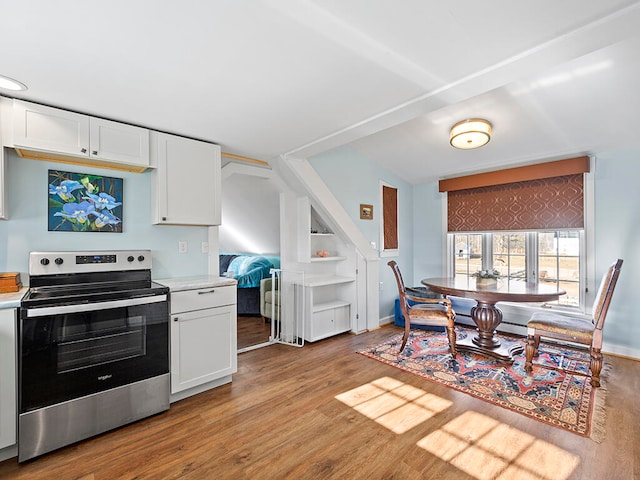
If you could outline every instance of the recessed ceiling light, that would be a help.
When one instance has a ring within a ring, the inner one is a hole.
[[[0,75],[0,89],[5,89],[15,91],[20,91],[27,90],[27,86],[20,82],[6,76]]]

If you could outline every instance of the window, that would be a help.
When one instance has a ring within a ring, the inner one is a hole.
[[[593,301],[593,246],[594,242],[593,221],[593,179],[591,175],[591,158],[584,156],[443,180],[439,181],[439,190],[447,193],[447,265],[449,274],[468,276],[481,269],[497,269],[503,277],[513,281],[521,281],[549,284],[566,291],[559,299],[544,306],[568,308],[587,313],[587,304]]]
[[[479,270],[495,268],[500,272],[501,276],[512,281],[521,281],[538,282],[555,286],[566,291],[566,295],[561,296],[559,300],[546,304],[583,309],[585,304],[583,283],[584,261],[584,230],[554,230],[550,231],[470,233],[452,233],[448,235],[452,253],[450,259],[455,276],[467,277]]]
[[[584,156],[443,180],[439,181],[439,190],[447,193],[447,272],[456,276],[468,276],[481,269],[496,269],[510,281],[536,282],[552,285],[568,292],[555,302],[549,302],[544,306],[568,308],[588,314],[588,306],[594,299],[594,233],[593,178],[591,174],[591,158]]]
[[[502,276],[511,280],[528,280],[526,252],[527,233],[521,232],[502,232],[500,233],[494,233],[490,239],[492,246],[492,257],[493,261],[491,267],[495,268],[500,272]]]
[[[581,243],[582,232],[576,231],[557,231],[555,232],[539,232],[538,237],[537,247],[539,281],[545,283],[559,287],[567,292],[558,302],[563,305],[578,306],[582,305],[580,292],[585,289],[580,289],[581,269]]]
[[[483,234],[453,234],[454,248],[454,268],[455,276],[461,276],[466,277],[483,268],[482,254],[483,250]]]

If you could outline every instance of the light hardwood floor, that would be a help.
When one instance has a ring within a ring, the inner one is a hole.
[[[237,348],[240,349],[268,342],[271,331],[271,324],[263,320],[262,316],[246,316],[238,316],[237,325]]]
[[[640,362],[606,356],[605,363],[609,364],[606,439],[600,444],[430,382],[355,353],[400,331],[397,327],[389,326],[358,336],[346,334],[299,348],[275,345],[241,354],[233,383],[172,404],[169,411],[57,451],[19,466],[14,458],[0,464],[0,478],[23,479],[309,479],[526,479],[530,478],[631,480],[640,478],[640,435],[637,424],[640,417]],[[395,392],[383,393],[392,386]]]

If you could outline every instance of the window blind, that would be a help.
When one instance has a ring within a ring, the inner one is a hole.
[[[544,168],[545,163],[536,166],[539,172],[544,172],[544,178],[533,178],[505,183],[498,183],[491,181],[486,185],[448,191],[447,206],[448,232],[500,231],[584,228],[584,192],[583,173],[588,170],[588,157],[580,157],[580,167],[574,169],[579,171],[569,174],[564,174],[567,170],[562,168],[557,170],[562,175],[552,175],[554,169]],[[522,178],[522,175],[511,175],[516,169],[510,169],[505,177],[505,171],[495,172],[500,178]],[[470,184],[466,180],[460,184]],[[548,166],[560,162],[551,162]]]

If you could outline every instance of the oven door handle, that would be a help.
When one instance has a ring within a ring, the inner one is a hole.
[[[26,309],[26,317],[40,317],[52,315],[73,313],[77,313],[111,309],[115,308],[135,306],[163,302],[167,300],[167,294],[157,295],[152,296],[101,302],[96,302],[83,304],[36,308]]]

